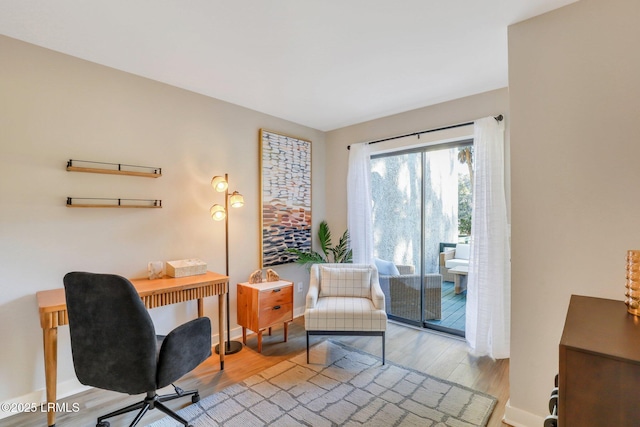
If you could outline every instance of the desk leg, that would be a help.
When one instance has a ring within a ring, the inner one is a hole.
[[[224,366],[225,350],[226,347],[225,342],[225,322],[224,317],[226,301],[226,294],[219,294],[218,296],[219,302],[218,307],[219,305],[218,321],[219,327],[219,346],[220,368],[222,370],[224,370]]]
[[[198,318],[199,317],[204,317],[203,298],[198,298],[197,301]]]
[[[56,411],[51,408],[56,406],[55,405],[57,398],[57,328],[47,328],[43,330],[44,353],[46,390],[47,410],[47,422],[50,427],[55,426]]]

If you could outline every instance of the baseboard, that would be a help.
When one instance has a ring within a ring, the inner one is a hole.
[[[3,406],[22,408],[26,406],[34,407],[34,405],[39,407],[42,403],[46,402],[46,392],[44,388],[26,394],[3,402]],[[62,399],[93,388],[82,384],[75,378],[57,384],[57,399],[58,401]],[[12,411],[6,412],[0,409],[0,420],[17,414],[19,412]]]
[[[533,414],[518,408],[514,407],[510,405],[510,400],[508,400],[505,406],[505,413],[503,418],[503,422],[511,426],[516,427],[538,427],[544,425],[544,418]]]

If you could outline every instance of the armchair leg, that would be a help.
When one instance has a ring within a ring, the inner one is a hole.
[[[307,348],[306,347],[307,355],[307,364],[309,364],[309,339],[310,335],[317,335],[340,336],[381,336],[382,340],[382,365],[385,365],[386,357],[386,341],[385,339],[386,335],[386,331],[318,331],[315,330],[306,332]]]

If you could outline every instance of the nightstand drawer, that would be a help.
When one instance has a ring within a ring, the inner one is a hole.
[[[259,304],[261,308],[270,307],[289,303],[293,303],[292,286],[286,286],[286,287],[263,291],[260,292],[259,299],[260,303]]]
[[[287,303],[279,305],[272,306],[268,306],[261,308],[259,315],[259,328],[262,329],[274,324],[292,320],[292,312],[293,303]]]

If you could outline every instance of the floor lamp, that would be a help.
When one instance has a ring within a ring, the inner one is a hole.
[[[228,174],[225,173],[224,177],[220,176],[216,176],[212,179],[211,184],[216,191],[225,193],[225,207],[215,204],[210,208],[210,212],[212,219],[218,221],[225,220],[225,248],[226,266],[225,275],[229,277],[229,217],[228,219],[229,205],[233,208],[238,208],[244,206],[244,201],[243,196],[236,191],[229,195],[228,188]],[[225,354],[233,354],[239,352],[243,347],[242,343],[235,341],[231,341],[230,336],[230,305],[229,292],[226,293],[226,302],[227,308],[226,312],[227,330],[227,338],[225,348]],[[220,353],[219,343],[215,348],[216,353]]]

